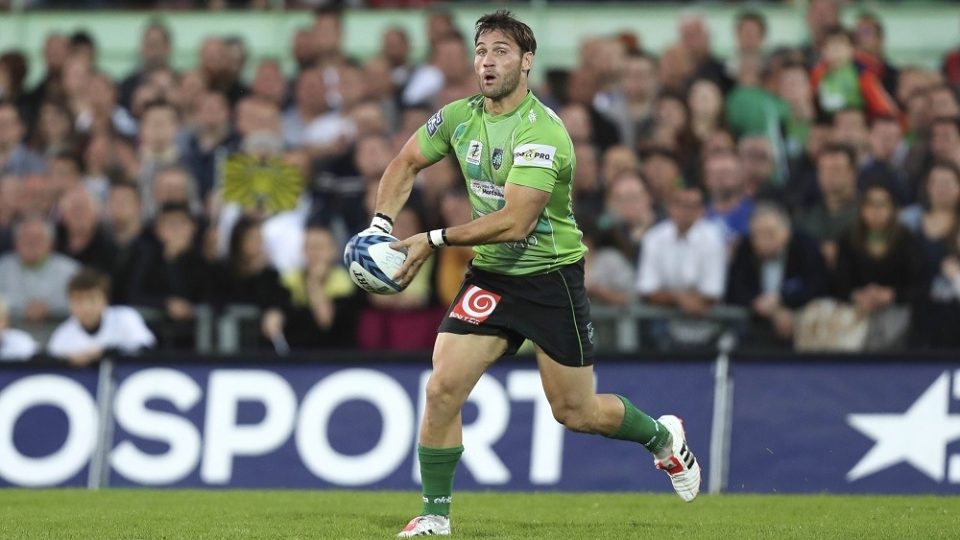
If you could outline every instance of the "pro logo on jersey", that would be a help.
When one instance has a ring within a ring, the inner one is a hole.
[[[468,150],[466,155],[466,159],[467,163],[474,165],[479,165],[481,157],[483,144],[476,140],[471,140],[469,144]]]
[[[494,169],[498,171],[501,166],[503,161],[503,148],[494,148],[491,158],[491,162]]]
[[[429,118],[426,124],[426,129],[429,137],[433,137],[443,122],[442,109],[437,111],[434,115]]]
[[[491,315],[496,308],[502,296],[472,285],[464,292],[459,302],[454,307],[450,314],[450,317],[475,325],[480,325]]]
[[[547,145],[535,144],[523,144],[515,149],[514,154],[514,167],[520,167],[527,166],[532,167],[551,168],[556,154],[556,147]]]

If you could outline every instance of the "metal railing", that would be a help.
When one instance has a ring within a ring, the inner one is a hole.
[[[625,306],[591,305],[591,314],[596,331],[601,333],[600,339],[596,340],[603,350],[621,352],[631,352],[641,349],[643,332],[642,327],[644,323],[663,320],[705,320],[718,323],[724,331],[736,330],[749,322],[749,311],[741,306],[727,305],[717,305],[712,307],[708,315],[701,319],[687,316],[678,309],[645,304],[637,302]],[[613,344],[610,348],[604,347],[604,343]]]

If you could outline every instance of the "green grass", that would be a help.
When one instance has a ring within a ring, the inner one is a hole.
[[[527,494],[485,492],[456,494],[454,536],[463,539],[625,539],[664,540],[669,538],[738,540],[745,539],[850,539],[957,538],[960,533],[960,498],[942,497],[816,496],[703,496],[689,505],[670,495],[628,494]],[[413,493],[325,491],[230,491],[110,490],[91,492],[79,490],[0,490],[0,538],[75,539],[346,539],[391,538],[419,509],[419,496]]]

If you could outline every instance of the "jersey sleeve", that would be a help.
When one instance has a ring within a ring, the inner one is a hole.
[[[452,141],[455,129],[469,117],[470,111],[467,99],[452,102],[446,105],[429,118],[426,123],[417,130],[416,135],[420,150],[427,159],[432,162],[437,162],[452,151]]]
[[[529,187],[548,192],[552,192],[562,169],[570,163],[571,155],[569,139],[561,125],[549,123],[545,120],[543,125],[536,124],[518,134],[514,147],[513,164],[508,175],[507,182]]]

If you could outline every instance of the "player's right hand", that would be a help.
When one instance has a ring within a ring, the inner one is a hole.
[[[435,250],[429,243],[427,233],[419,233],[404,240],[391,243],[389,247],[395,250],[402,251],[406,251],[406,258],[403,264],[393,277],[396,282],[404,286],[408,285],[416,275],[423,263],[432,255]]]

